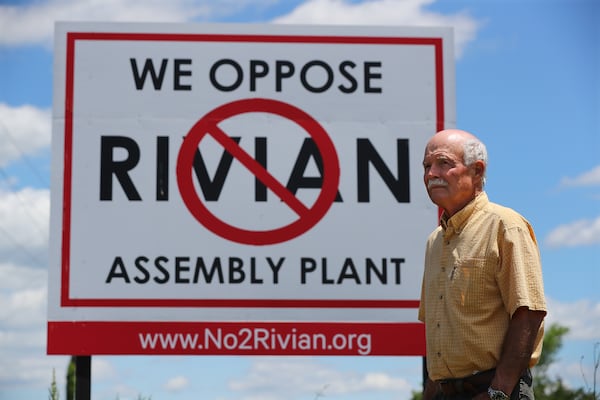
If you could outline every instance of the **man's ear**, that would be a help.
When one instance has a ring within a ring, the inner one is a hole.
[[[472,165],[475,176],[480,177],[478,178],[483,179],[485,175],[485,172],[486,166],[484,162],[480,160],[476,160]]]

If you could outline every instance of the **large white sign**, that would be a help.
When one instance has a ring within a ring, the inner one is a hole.
[[[450,29],[323,27],[264,25],[66,24],[56,25],[53,137],[53,161],[48,352],[61,354],[423,354],[423,327],[417,320],[425,238],[437,222],[437,210],[428,199],[422,183],[422,155],[426,140],[438,130],[454,124],[454,75]]]

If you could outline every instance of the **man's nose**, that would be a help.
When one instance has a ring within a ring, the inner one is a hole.
[[[425,177],[428,178],[437,178],[439,177],[439,173],[438,169],[435,165],[431,165],[425,172]]]

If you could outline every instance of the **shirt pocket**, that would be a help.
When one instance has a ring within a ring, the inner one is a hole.
[[[486,276],[485,259],[477,258],[469,258],[457,261],[451,272],[450,279],[450,289],[449,294],[451,302],[460,307],[470,307],[477,308],[485,299]]]

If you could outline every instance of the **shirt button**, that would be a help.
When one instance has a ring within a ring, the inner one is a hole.
[[[439,298],[441,301],[443,299],[443,295],[440,295]]]
[[[440,357],[441,357],[441,352],[437,352],[437,356]]]

